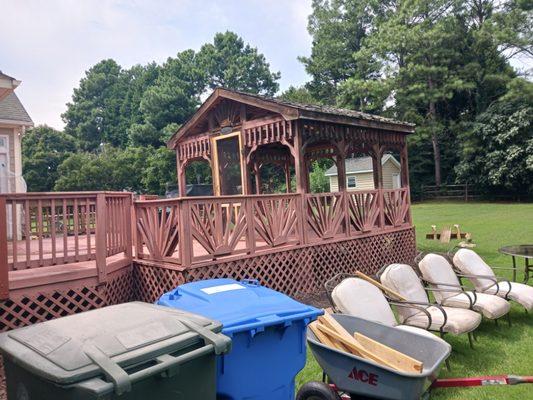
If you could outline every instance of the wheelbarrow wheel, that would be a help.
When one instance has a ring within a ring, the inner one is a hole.
[[[338,393],[334,390],[327,384],[323,382],[316,381],[312,381],[303,385],[299,390],[296,397],[296,400],[342,400]]]

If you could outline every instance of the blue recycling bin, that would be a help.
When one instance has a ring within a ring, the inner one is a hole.
[[[157,304],[189,311],[223,322],[222,332],[232,338],[232,349],[230,353],[217,358],[217,398],[238,400],[243,399],[294,400],[294,377],[304,367],[306,360],[306,345],[305,334],[307,324],[322,314],[322,310],[300,303],[281,293],[261,286],[255,281],[248,280],[239,282],[231,279],[211,279],[182,285],[164,295],[158,300]]]

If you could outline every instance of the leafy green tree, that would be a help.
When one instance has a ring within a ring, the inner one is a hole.
[[[174,58],[169,58],[162,66],[158,77],[154,84],[144,92],[140,105],[140,110],[146,123],[150,123],[159,132],[169,124],[174,123],[181,124],[191,115],[199,104],[201,95],[205,86],[205,71],[200,67],[198,57],[193,50],[187,50],[180,53]]]
[[[321,159],[312,162],[309,174],[309,183],[310,189],[312,193],[321,193],[330,191],[329,182],[329,178],[325,174],[326,170],[333,165],[333,161],[329,159]]]
[[[289,88],[282,93],[279,97],[283,100],[304,104],[320,104],[319,100],[315,99],[308,88],[304,86],[298,87],[293,86],[289,86]]]
[[[236,34],[232,32],[228,32],[215,34],[213,43],[205,44],[198,53],[199,63],[207,73],[207,85],[212,89],[219,86],[252,93],[273,96],[279,89],[278,81],[280,77],[280,72],[270,72],[270,66],[266,60],[264,55],[258,52],[257,48],[252,47]]]
[[[74,153],[64,160],[58,169],[59,177],[55,183],[54,189],[60,191],[99,190],[125,190],[138,192],[143,191],[141,177],[146,164],[147,152],[145,148],[139,147],[131,147],[124,149],[120,149],[105,145],[100,153]]]
[[[124,128],[123,116],[120,111],[123,101],[123,97],[127,90],[127,83],[123,76],[121,67],[113,60],[109,59],[100,62],[89,69],[81,80],[78,88],[75,87],[71,102],[67,104],[67,110],[62,116],[66,124],[64,132],[77,138],[81,149],[88,150],[95,150],[103,143],[119,146],[124,145],[127,141],[127,134]]]
[[[441,139],[444,134],[444,125],[438,107],[447,102],[455,93],[470,89],[473,85],[469,82],[464,82],[452,67],[461,56],[459,52],[462,41],[453,12],[455,2],[447,0],[415,0],[402,3],[397,13],[380,26],[380,30],[368,40],[365,48],[359,56],[368,55],[373,52],[381,64],[383,77],[377,80],[394,89],[395,105],[396,111],[400,118],[414,120],[419,123],[418,134],[426,137],[431,140],[433,151],[434,178],[436,186],[442,183],[441,146]]]
[[[533,194],[533,102],[518,98],[511,100],[499,101],[493,104],[474,121],[472,130],[463,134],[461,138],[461,146],[462,158],[456,170],[459,181],[473,183],[483,190],[493,193],[505,193]],[[533,84],[529,82],[530,91]]]
[[[308,30],[313,39],[312,51],[310,57],[299,57],[300,61],[305,65],[306,70],[312,79],[307,85],[312,95],[323,103],[333,105],[337,103],[337,98],[340,87],[348,78],[368,79],[369,71],[359,65],[353,55],[360,50],[366,37],[376,29],[376,25],[393,2],[387,1],[382,2],[374,0],[313,0],[313,13],[309,16]],[[349,108],[359,107],[358,103]]]
[[[147,149],[149,154],[146,159],[146,164],[142,172],[141,182],[143,187],[144,192],[148,193],[161,195],[165,194],[166,185],[169,183],[177,183],[176,172],[176,157],[175,152],[165,147],[161,147],[156,149],[152,148]]]
[[[28,187],[28,191],[37,192],[44,192],[51,191],[58,176],[58,167],[66,158],[76,150],[76,142],[73,137],[45,125],[40,125],[26,132],[22,139],[22,147],[23,175],[26,181]]]
[[[521,84],[508,60],[517,55],[532,56],[533,44],[531,2],[526,0],[470,0],[459,2],[453,0],[359,1],[355,4],[349,0],[315,0],[309,23],[309,30],[314,39],[310,58],[301,58],[312,78],[307,86],[315,97],[326,104],[337,105],[390,116],[417,123],[417,132],[410,136],[410,168],[413,185],[453,182],[455,171],[453,167],[460,161],[460,154],[455,150],[462,132],[472,132],[472,122],[492,104],[507,96],[509,90],[516,90]]]

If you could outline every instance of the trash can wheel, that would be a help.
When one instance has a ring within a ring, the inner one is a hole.
[[[316,381],[312,381],[304,384],[298,391],[296,398],[296,400],[342,400],[338,393],[327,384],[323,382]]]

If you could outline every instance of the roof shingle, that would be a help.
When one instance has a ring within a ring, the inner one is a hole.
[[[13,92],[6,96],[3,100],[0,100],[0,120],[10,120],[10,121],[27,123],[29,125],[33,125],[33,121],[18,98],[16,94]]]

